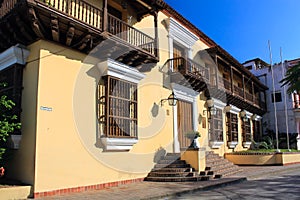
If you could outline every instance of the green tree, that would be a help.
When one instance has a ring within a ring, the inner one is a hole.
[[[300,61],[299,63],[288,69],[286,73],[285,78],[280,81],[281,84],[282,82],[282,86],[287,85],[288,87],[287,92],[290,94],[296,91],[300,94]]]
[[[16,129],[20,129],[21,128],[21,124],[18,120],[16,115],[12,114],[12,110],[15,105],[16,104],[5,95],[1,95],[3,96],[0,96],[0,162],[3,158],[3,154],[4,154],[6,149],[5,144],[6,141],[9,135],[9,134],[13,133]],[[0,83],[0,89],[4,88],[8,85],[2,83],[1,85]]]

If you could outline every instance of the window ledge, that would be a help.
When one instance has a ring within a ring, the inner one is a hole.
[[[243,147],[245,148],[249,148],[251,146],[252,142],[243,142]]]
[[[223,141],[210,141],[210,144],[211,148],[215,149],[219,149],[224,143]]]
[[[108,151],[128,151],[132,149],[133,145],[137,143],[138,141],[138,139],[136,138],[117,138],[101,137],[101,141],[104,146],[105,150]]]
[[[230,141],[232,142],[228,142],[228,147],[232,149],[233,149],[237,146],[238,142],[236,141]]]

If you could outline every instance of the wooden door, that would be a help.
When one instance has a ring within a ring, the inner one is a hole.
[[[178,138],[180,145],[180,149],[183,150],[189,147],[191,143],[190,139],[186,137],[185,138],[185,133],[189,132],[193,130],[193,124],[192,120],[193,118],[192,107],[192,103],[187,102],[180,100],[178,100],[177,105],[177,114],[178,132]]]

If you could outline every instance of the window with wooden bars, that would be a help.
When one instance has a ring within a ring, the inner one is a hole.
[[[17,116],[16,123],[20,122],[21,112],[21,104],[22,90],[23,70],[23,66],[21,65],[16,64],[11,66],[0,71],[0,83],[4,83],[6,85],[2,87],[0,87],[0,96],[4,95],[8,97],[6,98],[12,100],[15,104],[15,105],[12,110],[11,109],[9,115],[15,115]],[[21,134],[20,130],[14,130],[16,131],[12,134]]]
[[[252,121],[253,127],[253,133],[254,141],[260,141],[261,137],[261,122],[259,121],[254,120]]]
[[[243,142],[251,142],[251,131],[250,122],[248,119],[247,121],[243,121],[242,124],[242,132]]]
[[[105,76],[99,83],[97,89],[97,108],[99,127],[99,132],[107,137],[138,138],[137,131],[137,84],[123,80],[110,76]]]
[[[210,130],[209,128],[210,141],[223,141],[223,125],[222,114],[222,110],[217,108],[216,109],[216,115],[212,116],[211,115],[210,122]]]
[[[227,114],[227,119],[226,123],[227,127],[227,141],[230,142],[234,141],[238,141],[238,118],[237,114],[231,113],[227,113],[226,116]]]

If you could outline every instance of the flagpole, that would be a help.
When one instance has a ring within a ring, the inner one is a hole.
[[[287,141],[287,145],[288,151],[290,151],[289,136],[288,118],[287,107],[286,92],[286,87],[284,84],[283,89],[284,101],[285,111],[285,115],[286,131]],[[283,67],[282,53],[282,49],[280,46],[280,53],[281,61],[282,75],[282,79],[284,79],[285,74],[284,65]]]
[[[272,64],[272,54],[270,41],[268,39],[268,44],[270,56],[270,65],[272,78],[272,82],[273,96],[274,113],[275,125],[276,142],[276,151],[279,152],[281,151],[278,148],[278,132],[277,111],[276,103],[275,98],[275,87],[274,76]]]

